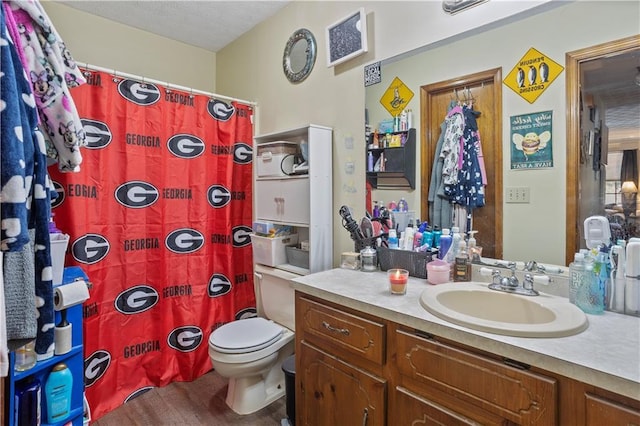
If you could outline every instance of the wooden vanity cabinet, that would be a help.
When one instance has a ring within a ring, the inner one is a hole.
[[[373,321],[362,314],[353,314],[330,306],[297,293],[296,302],[296,425],[323,426],[348,425],[386,425],[387,382],[381,376],[385,358],[385,325],[380,321]]]
[[[640,400],[633,399],[513,360],[482,351],[317,298],[296,291],[296,425],[378,425],[401,426],[428,425],[494,425],[587,426],[640,425]]]

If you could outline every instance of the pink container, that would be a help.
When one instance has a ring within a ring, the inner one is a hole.
[[[450,282],[450,267],[449,263],[443,260],[437,259],[430,262],[426,264],[427,272],[427,282],[430,284],[441,284],[445,283]]]

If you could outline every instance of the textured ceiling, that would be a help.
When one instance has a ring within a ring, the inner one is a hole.
[[[266,19],[272,16],[289,3],[289,0],[281,0],[247,1],[243,0],[229,1],[196,1],[192,0],[170,1],[147,0],[143,1],[117,1],[85,0],[61,1],[57,2],[82,11],[191,45],[214,52],[218,51]]]

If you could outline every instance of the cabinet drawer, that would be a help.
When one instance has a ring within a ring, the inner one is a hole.
[[[555,425],[557,420],[557,383],[555,379],[506,365],[489,358],[433,340],[427,339],[398,330],[395,334],[398,370],[402,376],[407,378],[405,387],[412,387],[412,390],[425,395],[433,392],[454,397],[458,400],[522,425]],[[473,418],[473,412],[463,413]]]
[[[313,301],[303,297],[299,297],[296,312],[302,319],[302,338],[313,342],[319,346],[330,351],[336,348],[358,356],[380,365],[384,364],[385,346],[385,325],[381,323],[372,321],[359,316],[347,313]]]
[[[587,393],[585,396],[586,400],[586,426],[613,425],[640,425],[640,412],[630,407],[601,398],[595,395]]]

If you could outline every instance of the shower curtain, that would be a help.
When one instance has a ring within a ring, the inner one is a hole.
[[[208,354],[208,338],[212,330],[229,321],[256,315],[250,239],[252,212],[252,106],[234,102],[229,103],[103,72],[83,70],[88,83],[71,91],[88,141],[79,173],[60,173],[54,165],[49,169],[58,197],[52,204],[56,226],[71,236],[64,266],[81,266],[91,281],[90,298],[84,305],[84,367],[86,394],[94,420],[146,390],[176,381],[191,381],[212,369]]]

